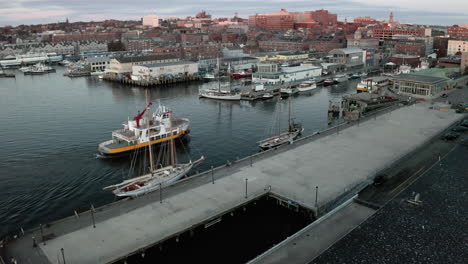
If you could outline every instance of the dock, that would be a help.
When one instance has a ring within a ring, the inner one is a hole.
[[[451,110],[446,112],[430,109],[430,103],[422,102],[406,106],[400,105],[380,110],[358,122],[347,122],[312,135],[304,137],[292,144],[241,159],[185,179],[162,190],[133,199],[122,200],[99,208],[71,216],[24,232],[18,231],[14,236],[4,240],[5,260],[13,258],[20,263],[63,263],[62,258],[68,263],[112,263],[170,239],[199,225],[211,223],[222,215],[265,194],[272,194],[283,197],[312,210],[317,217],[324,215],[355,195],[370,183],[380,171],[389,167],[463,117]],[[361,219],[371,212],[363,211]]]
[[[120,78],[111,76],[104,74],[103,79],[107,81],[116,82],[128,85],[132,85],[144,87],[152,87],[162,85],[180,83],[185,82],[198,81],[202,81],[203,79],[202,77],[197,75],[189,76],[184,76],[172,78],[167,78],[151,80],[134,80],[127,78]]]

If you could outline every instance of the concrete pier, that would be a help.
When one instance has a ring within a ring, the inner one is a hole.
[[[249,158],[225,167],[216,169],[213,173],[215,180],[213,185],[210,171],[201,174],[164,189],[161,203],[158,191],[136,199],[117,202],[98,209],[93,215],[88,212],[70,217],[42,228],[29,231],[6,244],[6,255],[8,259],[13,257],[20,263],[61,263],[62,249],[67,263],[109,263],[142,250],[183,232],[201,223],[206,223],[238,206],[269,192],[288,198],[308,208],[318,210],[319,215],[329,210],[341,199],[354,194],[368,184],[377,173],[422,144],[462,117],[452,111],[445,112],[429,109],[430,103],[421,103],[414,105],[406,106],[346,128],[333,128],[324,133],[303,139],[293,144]],[[95,229],[91,220],[92,215],[97,220]],[[33,236],[35,237],[37,246],[33,247]]]

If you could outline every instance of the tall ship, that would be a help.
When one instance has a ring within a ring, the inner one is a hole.
[[[199,95],[200,98],[214,99],[217,100],[236,101],[240,101],[241,99],[241,93],[239,92],[232,91],[230,83],[229,86],[229,90],[222,90],[221,87],[220,78],[218,78],[218,89],[208,89],[200,90]],[[219,76],[219,57],[217,62],[218,68],[217,72]],[[227,68],[230,69],[230,66]]]
[[[167,112],[167,122],[169,125],[168,131],[173,131],[172,136],[169,132],[169,147],[164,155],[157,155],[161,157],[157,162],[158,166],[155,166],[151,144],[148,145],[150,171],[146,174],[125,180],[120,183],[108,186],[103,188],[105,190],[111,190],[117,197],[136,197],[160,189],[177,181],[186,175],[190,171],[192,167],[204,161],[204,157],[202,156],[196,161],[191,160],[186,163],[178,163],[176,159],[174,139],[176,131],[172,129],[172,112]],[[151,119],[147,113],[147,118],[145,119],[147,128],[151,126]],[[149,112],[149,103],[147,107],[142,113]],[[153,130],[148,130],[151,138]],[[169,162],[165,162],[165,160],[169,160]],[[163,156],[168,155],[168,158]]]
[[[280,113],[280,107],[281,107],[280,103],[281,97],[279,97],[275,112],[276,116],[277,128],[277,133],[274,135],[262,140],[257,142],[262,150],[266,150],[277,147],[281,145],[288,144],[292,144],[297,137],[301,135],[304,130],[301,124],[295,121],[291,116],[291,98],[289,98],[288,124],[288,130],[281,132],[281,126],[280,122],[281,118]]]
[[[144,116],[145,112],[150,111],[151,103],[149,103],[145,109],[131,120],[129,120],[123,123],[123,129],[116,130],[112,132],[112,139],[99,144],[98,149],[99,153],[103,156],[118,156],[150,145],[159,144],[170,140],[179,138],[189,133],[189,126],[190,122],[188,118],[172,117],[172,111],[165,107],[159,104],[154,113],[145,117]]]

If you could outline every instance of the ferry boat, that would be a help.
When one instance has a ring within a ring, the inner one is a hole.
[[[390,81],[391,80],[387,77],[383,76],[379,77],[375,77],[363,79],[360,83],[359,82],[356,89],[357,93],[366,92],[370,92],[370,93],[374,90],[384,86],[389,85]]]
[[[310,80],[309,81],[305,81],[301,83],[297,89],[300,94],[309,94],[316,90],[317,87],[315,82]]]
[[[169,114],[173,112],[163,106],[159,105],[149,121],[143,118],[143,114],[151,107],[151,102],[145,109],[131,120],[129,120],[123,124],[124,128],[112,132],[112,139],[99,144],[98,149],[99,153],[103,156],[115,156],[130,152],[151,145],[158,144],[169,140],[178,138],[183,136],[189,132],[189,127],[190,121],[186,118],[181,118],[173,117],[170,122]],[[172,136],[171,134],[170,127],[172,128]]]
[[[16,68],[21,66],[22,65],[28,65],[40,63],[55,63],[60,61],[64,58],[60,55],[55,54],[57,53],[43,53],[39,54],[35,53],[36,54],[31,54],[17,55],[14,57],[9,58],[4,60],[0,60],[0,65],[1,67],[10,68]]]

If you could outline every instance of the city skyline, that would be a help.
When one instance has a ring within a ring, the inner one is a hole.
[[[84,21],[99,21],[108,19],[127,20],[139,20],[142,16],[153,13],[161,17],[182,17],[193,15],[200,10],[204,10],[216,17],[232,17],[236,12],[241,18],[258,13],[265,13],[277,11],[281,8],[285,8],[291,11],[300,11],[322,9],[326,9],[333,13],[337,13],[339,20],[343,21],[346,17],[350,23],[355,17],[368,16],[381,20],[386,19],[392,10],[395,14],[396,20],[406,23],[441,25],[466,24],[468,20],[468,11],[459,11],[468,9],[468,3],[455,0],[450,0],[439,3],[428,4],[419,0],[410,3],[400,0],[392,1],[391,5],[387,1],[379,0],[375,1],[359,0],[316,1],[312,3],[308,1],[296,0],[274,0],[275,7],[270,7],[256,1],[246,0],[233,2],[224,0],[221,6],[220,1],[204,0],[195,4],[189,0],[175,1],[162,8],[155,8],[154,2],[144,0],[130,6],[127,1],[116,0],[112,1],[76,1],[72,2],[61,0],[20,0],[15,2],[0,0],[0,26],[27,24],[43,24],[64,21],[67,17],[71,22]]]

